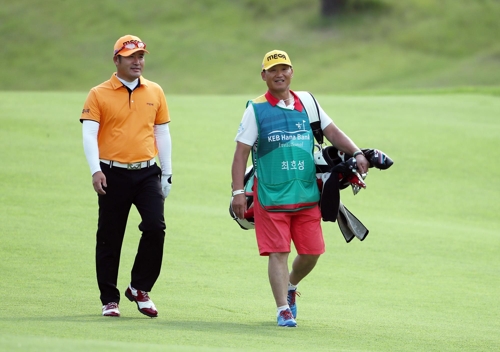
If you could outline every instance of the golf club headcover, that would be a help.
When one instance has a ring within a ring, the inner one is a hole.
[[[369,163],[370,163],[370,167],[374,167],[381,170],[385,170],[392,166],[394,162],[391,158],[381,151],[376,149],[364,149],[362,150]]]
[[[338,174],[339,182],[339,189],[345,189],[350,185],[355,184],[362,188],[366,188],[366,185],[362,179],[357,175],[359,175],[356,170],[357,168],[357,163],[355,158],[351,157],[345,161],[339,163],[334,166],[331,171],[334,173]]]

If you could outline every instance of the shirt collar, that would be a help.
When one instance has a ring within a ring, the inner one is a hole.
[[[300,112],[302,112],[303,108],[303,106],[298,96],[291,90],[290,91],[290,92],[294,98],[294,109]],[[265,96],[267,100],[273,107],[277,105],[280,100],[275,97],[268,91],[267,91],[265,95]]]
[[[113,89],[117,89],[122,87],[124,86],[121,81],[120,81],[116,75],[116,73],[113,73],[111,77],[110,81],[113,87]],[[141,76],[139,77],[138,86],[138,87],[143,85],[147,86],[147,81]]]

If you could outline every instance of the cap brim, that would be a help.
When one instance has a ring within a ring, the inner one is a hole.
[[[141,51],[145,53],[149,53],[146,49],[140,48],[136,48],[132,49],[119,51],[116,55],[120,55],[126,57],[127,57],[139,51]]]
[[[282,65],[286,65],[290,67],[291,67],[293,66],[287,63],[279,62],[278,63],[274,63],[264,68],[261,69],[263,70],[267,70],[277,65],[284,64]]]

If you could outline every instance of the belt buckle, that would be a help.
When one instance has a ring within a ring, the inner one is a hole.
[[[137,170],[141,169],[141,162],[136,162],[138,163],[132,163],[127,165],[127,169],[130,170]]]

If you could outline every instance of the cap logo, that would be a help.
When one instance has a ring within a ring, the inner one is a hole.
[[[131,40],[127,41],[122,44],[123,46],[124,47],[128,49],[139,48],[141,48],[145,46],[144,43],[141,42],[137,40]]]
[[[279,50],[274,50],[265,54],[263,59],[262,62],[262,68],[263,70],[267,70],[277,65],[284,64],[282,65],[287,65],[291,67],[292,65],[287,53],[283,51]]]
[[[147,52],[145,49],[146,48],[146,44],[139,40],[129,40],[124,42],[123,41],[122,47],[114,50],[114,56],[115,56],[120,52],[125,49],[131,50],[134,49],[142,49],[146,51]]]
[[[278,53],[274,53],[276,54],[270,55],[267,57],[267,61],[275,60],[279,58],[286,60],[287,60],[287,58],[284,54]]]

